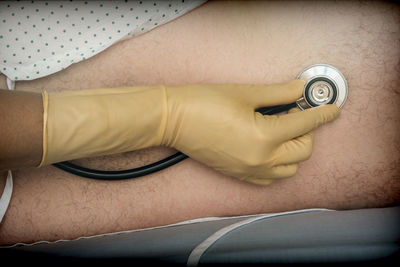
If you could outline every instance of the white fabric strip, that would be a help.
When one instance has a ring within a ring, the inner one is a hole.
[[[31,243],[17,243],[10,245],[4,246],[0,245],[0,249],[3,248],[9,248],[23,246],[32,246],[40,244],[50,244],[66,242],[75,241],[100,237],[106,236],[110,236],[124,234],[128,234],[138,232],[149,231],[159,229],[163,229],[171,227],[180,226],[191,224],[195,224],[199,223],[224,220],[230,219],[241,218],[255,217],[260,215],[241,215],[243,216],[223,217],[206,217],[194,219],[183,221],[176,223],[165,225],[139,229],[122,231],[95,235],[89,236],[84,236],[76,238],[77,239],[67,240],[62,239],[55,241],[48,241],[44,240]]]
[[[268,214],[250,218],[227,226],[219,230],[210,236],[197,246],[192,251],[188,258],[187,266],[197,266],[202,256],[206,251],[210,247],[217,241],[222,237],[227,234],[238,228],[254,222],[263,219],[281,216],[302,213],[320,211],[332,211],[327,209],[306,209],[304,210],[300,210],[278,213]]]
[[[6,81],[7,83],[8,89],[10,90],[14,90],[15,88],[15,81],[12,80],[7,77]]]
[[[11,199],[13,188],[13,183],[11,170],[9,170],[8,173],[6,181],[6,184],[1,197],[0,200],[0,224],[7,210]]]
[[[9,248],[23,246],[33,246],[41,244],[52,244],[66,242],[76,241],[101,237],[105,236],[109,236],[125,234],[129,234],[139,232],[149,231],[153,230],[186,225],[207,222],[226,220],[232,219],[245,218],[247,219],[252,218],[259,218],[263,216],[270,215],[272,214],[257,214],[255,215],[246,215],[226,217],[206,217],[188,220],[176,223],[165,225],[146,228],[131,230],[121,231],[95,235],[89,236],[84,236],[76,238],[77,239],[67,240],[62,239],[55,241],[48,241],[44,240],[31,243],[16,243],[11,245],[3,246],[0,245],[0,249],[3,248]],[[308,210],[301,210],[302,212],[311,211],[329,211],[325,209],[310,209]],[[275,215],[279,215],[281,213],[275,213]]]

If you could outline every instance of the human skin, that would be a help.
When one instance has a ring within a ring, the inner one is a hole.
[[[0,170],[13,169],[17,169],[23,167],[30,167],[40,165],[43,147],[43,106],[41,94],[32,92],[18,91],[0,90],[0,124],[2,129],[0,132],[0,156]]]
[[[198,217],[239,215],[309,208],[353,209],[397,205],[400,199],[400,66],[400,7],[393,3],[383,2],[317,2],[218,1],[210,2],[175,20],[141,36],[121,42],[94,57],[47,77],[28,82],[17,82],[15,90],[39,92],[43,89],[50,91],[74,90],[95,88],[161,84],[173,85],[195,83],[249,83],[268,84],[292,80],[303,68],[316,63],[328,63],[340,69],[346,77],[349,85],[349,96],[339,118],[335,121],[316,130],[314,136],[314,152],[309,160],[300,164],[297,174],[293,177],[277,181],[266,187],[249,184],[221,174],[190,158],[163,171],[139,179],[109,182],[92,180],[71,175],[51,166],[13,170],[14,190],[10,205],[0,227],[0,242],[4,244],[42,240],[73,239],[77,237],[167,224]],[[146,150],[74,161],[84,166],[102,169],[126,169],[152,162],[174,152],[166,148],[152,148]],[[3,76],[1,86],[6,89]]]

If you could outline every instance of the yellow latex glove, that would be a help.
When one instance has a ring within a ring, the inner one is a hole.
[[[87,90],[48,94],[43,92],[44,114],[44,151],[42,165],[79,158],[124,152],[154,146],[162,145],[175,148],[192,158],[201,162],[225,174],[257,184],[269,184],[272,179],[292,176],[297,172],[298,162],[308,159],[312,151],[312,135],[307,133],[320,125],[336,118],[340,110],[333,104],[280,116],[264,116],[253,111],[257,108],[294,102],[302,95],[304,81],[296,80],[286,84],[264,85],[204,85],[135,87]]]

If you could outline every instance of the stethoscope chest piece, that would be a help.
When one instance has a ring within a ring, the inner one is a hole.
[[[307,68],[300,73],[297,78],[306,82],[304,89],[303,96],[295,102],[299,108],[303,110],[309,108],[327,104],[336,104],[340,109],[347,99],[348,87],[347,82],[343,75],[339,70],[332,66],[327,64],[315,64]]]

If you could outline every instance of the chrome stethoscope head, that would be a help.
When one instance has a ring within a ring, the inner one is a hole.
[[[332,66],[327,64],[316,64],[308,67],[301,72],[296,78],[305,81],[303,96],[295,102],[298,107],[303,110],[309,108],[327,104],[336,104],[340,108],[343,106],[347,98],[348,90],[347,82],[343,75],[339,70]]]

